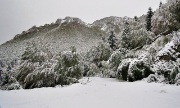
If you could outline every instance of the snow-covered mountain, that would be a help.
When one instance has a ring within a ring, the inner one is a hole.
[[[47,24],[43,26],[38,27],[34,26],[28,30],[24,31],[20,34],[16,35],[13,39],[1,45],[0,46],[0,58],[3,59],[10,59],[19,58],[25,50],[25,49],[31,42],[35,43],[40,46],[46,47],[47,48],[54,54],[56,54],[62,51],[69,50],[70,46],[74,46],[76,47],[78,52],[85,52],[89,50],[92,46],[96,46],[98,43],[102,41],[102,36],[106,36],[107,35],[105,32],[93,27],[91,27],[87,24],[78,18],[68,17],[67,17],[63,19],[58,19],[55,23]]]
[[[20,58],[26,47],[33,42],[40,46],[42,46],[48,48],[54,54],[56,54],[62,51],[69,50],[72,45],[76,47],[78,52],[81,53],[86,52],[93,46],[97,46],[98,42],[102,42],[102,38],[108,38],[110,32],[113,31],[119,39],[121,35],[124,27],[125,22],[128,21],[129,25],[132,25],[129,27],[134,30],[145,29],[144,23],[141,17],[136,22],[134,18],[124,17],[123,18],[119,17],[111,16],[112,17],[107,17],[96,21],[91,24],[87,24],[80,19],[78,18],[71,17],[67,17],[63,19],[57,19],[56,23],[46,24],[43,26],[38,27],[34,26],[28,30],[16,35],[13,39],[1,45],[0,46],[0,58],[2,59],[6,59],[11,60],[15,58]]]

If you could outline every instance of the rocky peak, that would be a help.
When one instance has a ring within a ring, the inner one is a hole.
[[[87,24],[80,19],[75,17],[68,17],[70,16],[66,17],[63,19],[59,18],[61,19],[56,19],[58,20],[54,23],[56,24],[60,24],[59,25],[66,23],[75,23],[73,22],[85,25]]]

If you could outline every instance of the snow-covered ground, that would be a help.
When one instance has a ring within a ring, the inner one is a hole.
[[[75,84],[68,86],[64,87],[48,88],[43,88],[27,90],[20,89],[22,90],[4,91],[0,91],[0,108],[121,108],[176,108],[180,108],[180,86],[160,84],[161,83],[147,83],[143,81],[133,82],[121,82],[115,79],[103,78],[94,77],[92,78],[84,78],[79,81],[82,83]]]

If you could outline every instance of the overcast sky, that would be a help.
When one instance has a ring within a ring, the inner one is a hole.
[[[120,16],[118,17],[130,16],[128,17],[140,16],[147,13],[148,7],[152,7],[154,11],[158,8],[160,1],[164,2],[165,4],[166,0],[0,0],[0,44],[1,44],[11,39],[17,34],[21,33],[23,31],[28,29],[34,25],[43,25],[47,23],[55,22],[57,18],[63,18],[67,16],[78,17],[84,21],[88,23],[92,23],[94,21],[105,17],[112,16]]]

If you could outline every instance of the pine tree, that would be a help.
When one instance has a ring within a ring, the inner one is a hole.
[[[35,43],[30,43],[32,44],[28,45],[28,47],[27,47],[22,55],[22,59],[21,57],[22,60],[34,61],[35,60],[34,57],[36,55],[37,51],[37,47]]]
[[[162,6],[162,2],[160,2],[159,6],[159,10]]]
[[[138,17],[136,16],[134,16],[134,20],[137,21],[138,21]]]
[[[125,48],[129,49],[130,43],[129,44],[130,33],[130,29],[129,24],[126,20],[123,32],[121,38],[121,45],[124,49]]]
[[[153,8],[149,7],[149,11],[147,12],[146,23],[146,29],[147,31],[151,31],[152,26],[151,23],[151,19],[153,15],[152,9]]]
[[[111,34],[108,39],[109,44],[111,48],[111,49],[116,50],[117,49],[116,40],[117,40],[112,30],[111,33]]]
[[[0,68],[0,81],[2,81],[2,75],[1,77],[2,71]]]

